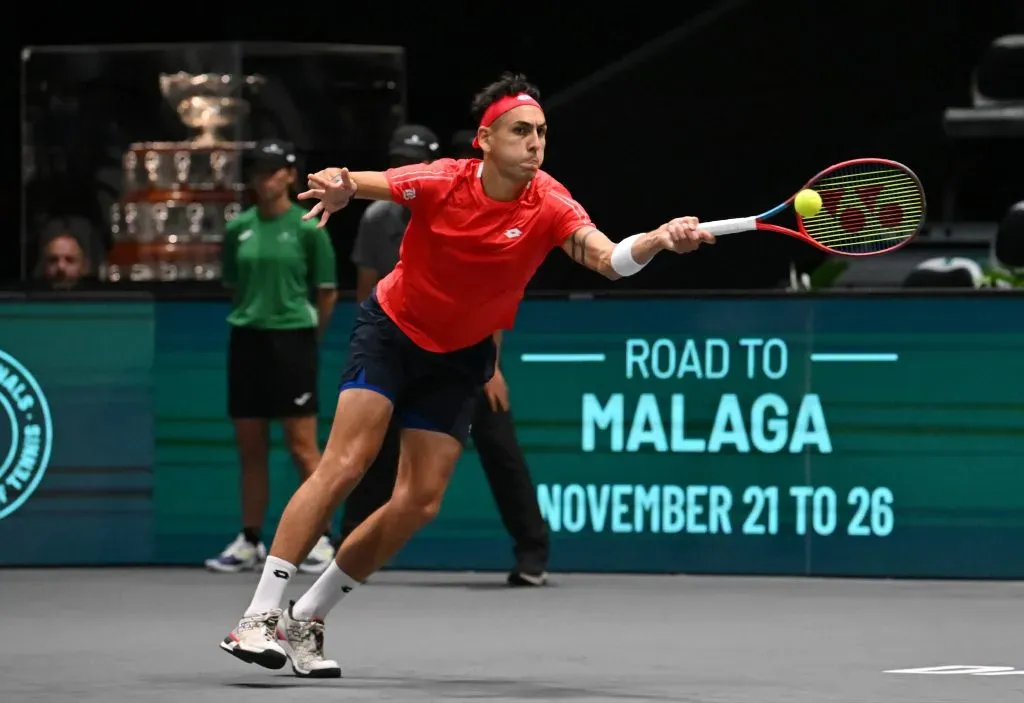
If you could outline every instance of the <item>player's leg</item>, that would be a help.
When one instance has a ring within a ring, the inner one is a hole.
[[[238,626],[222,643],[222,647],[242,660],[271,668],[281,668],[286,662],[286,653],[276,642],[277,625],[281,615],[281,604],[287,584],[297,571],[297,566],[309,552],[322,533],[324,523],[358,481],[376,453],[387,427],[392,409],[391,401],[385,396],[369,389],[349,388],[339,394],[335,420],[320,463],[313,475],[299,486],[283,512],[256,591]]]
[[[396,480],[391,498],[379,509],[358,527],[340,547],[336,560],[338,568],[357,582],[362,583],[394,557],[413,535],[429,523],[437,514],[454,468],[463,448],[462,442],[454,436],[437,431],[420,429],[403,429],[401,439],[401,450]],[[326,616],[325,611],[314,615]]]
[[[318,419],[315,417],[283,418],[282,423],[285,439],[298,472],[300,482],[307,480],[319,464],[321,455],[317,438]],[[333,558],[335,552],[332,541],[330,516],[323,526],[323,531],[309,553],[299,566],[299,570],[305,573],[320,574]]]
[[[466,442],[477,393],[493,373],[495,353],[494,345],[489,339],[475,347],[448,355],[415,354],[407,367],[414,369],[427,367],[428,373],[413,373],[418,381],[406,390],[399,408],[403,429],[397,478],[391,498],[353,531],[340,547],[335,561],[302,597],[283,616],[289,624],[288,635],[290,645],[304,653],[305,660],[314,665],[323,657],[323,619],[344,597],[392,559],[414,534],[436,516],[453,470]],[[292,641],[292,633],[301,634],[302,628],[315,633]]]
[[[205,561],[205,566],[212,571],[231,573],[257,568],[267,556],[261,534],[269,499],[269,414],[266,374],[260,371],[266,360],[266,340],[263,331],[232,327],[229,336],[228,363],[228,414],[232,421],[240,468],[241,529],[235,539],[224,548],[220,554]]]
[[[492,409],[485,394],[481,393],[473,416],[472,435],[477,452],[504,526],[513,539],[516,565],[508,577],[509,584],[519,586],[540,586],[546,583],[549,552],[549,538],[547,525],[541,513],[531,475],[517,437],[511,410]]]
[[[452,436],[429,430],[402,430],[400,456],[394,492],[391,499],[356,527],[340,547],[336,559],[301,598],[286,609],[281,618],[285,639],[284,645],[292,661],[294,673],[304,677],[321,677],[340,676],[340,667],[335,661],[324,659],[324,618],[341,599],[395,556],[414,534],[436,516],[449,480],[462,448],[462,443]]]
[[[349,365],[345,372],[329,437],[316,470],[297,490],[285,508],[257,588],[238,625],[221,644],[222,648],[242,660],[271,668],[281,668],[287,661],[285,650],[276,642],[284,592],[299,563],[315,544],[328,518],[356,484],[377,453],[391,418],[394,398],[402,388],[403,371],[400,351],[391,337],[394,331],[382,323],[377,311],[364,304],[357,319],[350,345]]]
[[[341,543],[373,513],[390,499],[395,486],[399,458],[401,427],[398,418],[393,418],[378,455],[366,472],[362,479],[349,495],[344,504],[341,521],[340,538]]]
[[[276,399],[275,403],[276,415],[281,421],[285,441],[301,482],[310,477],[320,463],[321,455],[318,439],[318,419],[319,401],[317,389],[319,365],[319,352],[316,328],[305,329],[282,331],[276,335],[275,354],[280,371],[275,374]],[[324,526],[324,531],[298,568],[301,572],[320,574],[333,558],[334,550],[331,540],[331,521],[329,517]]]
[[[348,594],[394,557],[413,535],[436,516],[451,476],[464,445],[457,437],[438,431],[419,429],[403,429],[401,437],[401,449],[395,486],[390,499],[353,530],[340,547],[334,563],[293,606],[289,615],[296,620],[322,620]],[[468,430],[468,416],[465,425]]]
[[[323,618],[347,594],[392,558],[413,535],[436,515],[449,480],[463,445],[453,437],[433,431],[403,430],[401,440],[401,455],[394,493],[391,499],[354,529],[341,546],[336,559],[301,598],[284,611],[280,621],[284,639],[282,643],[292,662],[293,670],[297,676],[323,678],[340,676],[341,670],[337,662],[324,658],[325,627]]]

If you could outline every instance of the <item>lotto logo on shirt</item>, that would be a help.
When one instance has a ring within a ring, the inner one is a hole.
[[[37,381],[22,364],[0,349],[0,520],[15,512],[28,500],[44,477],[51,456],[53,433],[49,405]]]

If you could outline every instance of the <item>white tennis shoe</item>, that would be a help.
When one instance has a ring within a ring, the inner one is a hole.
[[[339,678],[342,674],[340,665],[336,661],[324,659],[324,622],[316,618],[309,620],[298,620],[292,615],[293,602],[282,615],[278,629],[279,643],[291,661],[293,670],[296,676],[314,678]]]
[[[238,624],[220,644],[220,648],[243,661],[271,669],[281,669],[288,660],[288,656],[278,643],[280,634],[278,630],[282,612],[281,608],[242,618]]]

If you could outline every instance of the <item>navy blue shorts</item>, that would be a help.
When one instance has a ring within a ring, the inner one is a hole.
[[[475,404],[482,387],[494,376],[497,350],[493,339],[489,337],[470,347],[446,353],[429,352],[416,345],[391,319],[380,306],[375,292],[360,305],[350,340],[349,362],[342,376],[340,389],[363,388],[381,393],[392,401],[398,421],[404,428],[436,431],[453,436],[465,445]]]

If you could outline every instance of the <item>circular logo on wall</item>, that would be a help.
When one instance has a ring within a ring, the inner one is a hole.
[[[53,435],[51,414],[46,398],[36,380],[22,364],[4,351],[0,350],[0,519],[7,517],[20,508],[30,497],[43,479],[51,456]]]

